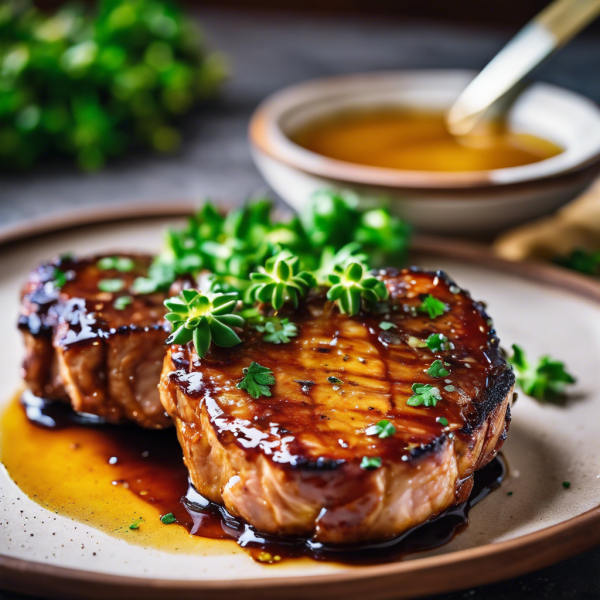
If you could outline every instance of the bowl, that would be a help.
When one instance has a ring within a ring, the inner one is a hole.
[[[349,190],[357,193],[366,203],[385,201],[392,211],[423,231],[453,234],[483,234],[498,231],[552,211],[573,198],[585,188],[600,171],[600,108],[587,98],[565,89],[542,83],[533,83],[520,95],[507,116],[508,125],[515,131],[532,134],[558,144],[565,150],[556,156],[528,165],[483,171],[457,172],[408,171],[360,165],[329,158],[305,149],[292,141],[291,136],[310,124],[347,111],[395,107],[439,112],[448,109],[476,72],[456,70],[415,70],[347,75],[309,81],[279,91],[262,102],[251,118],[249,132],[253,159],[267,182],[282,198],[300,212],[313,192],[325,188]]]

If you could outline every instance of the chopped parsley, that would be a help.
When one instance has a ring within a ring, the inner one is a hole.
[[[407,400],[407,404],[414,407],[422,405],[426,407],[435,407],[437,403],[441,398],[439,389],[429,384],[424,384],[416,383],[412,385],[413,395]]]
[[[264,341],[275,344],[282,344],[289,343],[293,337],[296,337],[298,332],[297,326],[286,318],[282,319],[274,317],[263,324],[255,325],[255,329],[260,332],[264,333],[263,338]]]
[[[271,396],[271,391],[268,386],[274,385],[276,381],[272,371],[268,368],[264,367],[253,361],[249,367],[243,369],[244,377],[236,386],[239,389],[244,390],[255,399],[257,399],[262,396]]]
[[[448,426],[449,422],[448,421],[445,417],[437,417],[436,420],[438,423],[445,427]]]
[[[53,274],[53,277],[51,281],[52,284],[55,288],[60,289],[66,284],[67,280],[66,273],[55,266]]]
[[[177,521],[177,520],[173,514],[174,513],[168,513],[164,515],[160,517],[160,519],[162,523],[168,525],[173,523]]]
[[[366,457],[365,455],[362,459],[360,466],[362,469],[369,470],[373,470],[381,467],[382,461],[380,457]]]
[[[570,488],[571,484],[569,481],[563,481],[562,484],[563,488],[566,489]]]
[[[127,296],[121,296],[116,298],[114,301],[113,305],[115,309],[119,310],[123,310],[128,306],[132,304],[133,300],[134,299],[130,296],[126,295]]]
[[[129,525],[129,529],[134,530],[138,529],[140,524],[141,523],[143,519],[140,517],[136,519]]]
[[[382,439],[390,437],[395,434],[396,430],[393,424],[388,420],[381,420],[376,424],[371,426],[366,429],[366,435],[371,436],[377,436]]]
[[[393,328],[397,328],[397,326],[393,323],[389,321],[383,321],[379,323],[379,327],[383,330],[385,331],[389,330]]]
[[[435,352],[440,351],[445,351],[450,349],[450,343],[448,338],[444,335],[440,333],[434,333],[429,336],[426,341],[426,346],[430,349]]]
[[[448,308],[446,304],[440,300],[436,298],[430,294],[427,294],[422,300],[422,304],[418,308],[419,311],[427,313],[432,320],[444,314]]]
[[[514,343],[513,347],[513,355],[509,360],[516,372],[518,384],[525,393],[541,401],[548,400],[564,395],[565,386],[575,383],[575,378],[567,372],[564,363],[553,359],[547,355],[541,357],[536,364],[532,364],[528,361],[522,348]]]
[[[115,293],[121,291],[125,286],[125,282],[120,279],[103,279],[98,282],[98,288],[103,292]]]
[[[426,372],[430,377],[437,378],[446,377],[450,373],[448,369],[446,369],[447,364],[437,358],[431,365]]]
[[[135,267],[135,262],[131,258],[127,257],[115,256],[110,257],[104,257],[97,261],[97,265],[98,269],[103,270],[116,270],[120,272],[128,272],[132,271]]]
[[[330,376],[327,378],[328,382],[329,382],[333,384],[339,385],[343,384],[343,381],[340,379],[334,376]]]

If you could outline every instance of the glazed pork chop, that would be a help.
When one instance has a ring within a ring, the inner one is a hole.
[[[375,310],[352,317],[343,315],[319,292],[308,297],[297,311],[279,311],[298,326],[298,336],[282,345],[265,342],[260,333],[247,324],[241,335],[243,343],[228,349],[212,346],[205,358],[199,359],[192,344],[171,346],[165,360],[160,387],[162,403],[174,421],[192,482],[200,493],[266,533],[309,536],[315,541],[339,544],[394,537],[467,499],[473,484],[473,474],[491,460],[506,439],[515,376],[500,355],[497,336],[483,308],[442,273],[390,269],[379,273],[391,296]],[[267,395],[255,399],[237,386],[252,361],[272,370],[276,381]],[[445,314],[433,318],[423,309],[428,294],[445,303]]]
[[[31,392],[42,398],[69,401],[76,411],[99,416],[112,423],[129,420],[147,428],[164,428],[172,424],[161,405],[157,387],[165,351],[164,343],[168,333],[165,327],[163,302],[167,293],[136,295],[129,290],[136,277],[145,276],[152,257],[144,255],[113,255],[77,259],[66,257],[40,266],[31,273],[23,289],[19,325],[24,337],[26,351],[23,366],[24,379]],[[115,258],[119,258],[118,268],[107,268]]]

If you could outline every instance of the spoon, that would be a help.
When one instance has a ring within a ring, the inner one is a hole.
[[[471,133],[484,114],[491,108],[496,113],[502,113],[514,100],[523,87],[517,86],[524,77],[553,52],[565,44],[587,25],[600,15],[600,0],[555,0],[530,21],[488,64],[463,91],[447,113],[446,118],[446,125],[451,134],[457,136],[464,136]]]

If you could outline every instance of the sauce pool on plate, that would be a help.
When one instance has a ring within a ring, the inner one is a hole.
[[[473,134],[460,139],[454,137],[446,130],[443,113],[415,112],[390,108],[377,111],[346,112],[328,120],[316,121],[291,136],[292,141],[308,150],[332,159],[363,165],[390,169],[439,172],[457,172],[484,171],[525,165],[541,161],[559,154],[564,150],[554,143],[528,133],[512,131],[503,123],[490,123]]]

